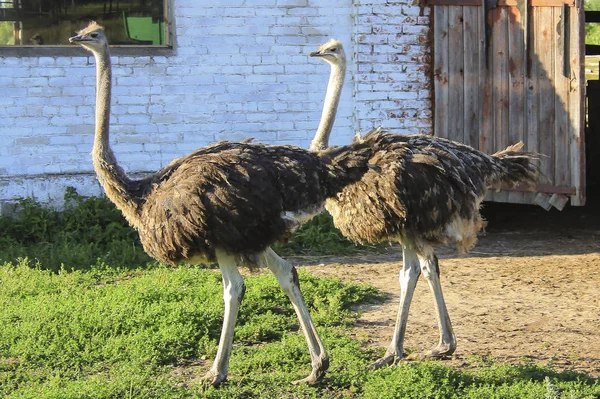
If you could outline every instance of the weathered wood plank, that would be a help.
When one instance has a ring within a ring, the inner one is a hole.
[[[425,0],[425,4],[431,6],[435,5],[456,6],[481,6],[481,0]],[[575,7],[575,0],[530,0],[528,5],[535,7],[559,7],[564,4],[570,7]],[[510,7],[517,6],[517,0],[497,0],[497,7]]]
[[[448,37],[448,7],[434,7],[434,66],[435,64],[434,77],[435,105],[434,116],[434,135],[440,137],[448,137],[448,108],[449,84],[448,70],[449,50],[450,47]]]
[[[509,119],[508,144],[513,144],[521,141],[525,141],[526,118],[525,99],[525,82],[526,64],[525,43],[524,18],[521,16],[517,7],[512,7],[507,9],[508,13],[508,25],[509,59],[508,63],[509,67],[508,73],[509,83]],[[509,191],[508,198],[508,202],[517,203],[524,203],[524,197],[522,192],[513,191]]]
[[[531,18],[529,28],[531,31],[529,43],[529,52],[528,56],[529,74],[526,78],[526,121],[527,127],[526,132],[526,149],[533,152],[539,152],[538,135],[539,106],[537,93],[539,85],[538,80],[538,75],[539,63],[536,56],[539,52],[540,43],[538,31],[540,16],[539,8],[532,8],[530,11]]]
[[[493,45],[493,66],[494,70],[493,74],[494,120],[494,136],[492,152],[498,151],[507,148],[509,133],[509,44],[508,25],[509,21],[507,8],[500,8],[492,11],[494,12],[498,11],[497,18],[493,23],[492,39]],[[494,194],[494,201],[508,202],[508,192],[502,191]]]
[[[553,8],[540,7],[539,10],[540,19],[535,22],[538,26],[539,48],[534,57],[534,62],[539,62],[538,75],[539,88],[538,95],[540,107],[539,109],[538,130],[539,151],[546,156],[542,164],[541,169],[544,174],[553,185],[554,183],[554,164],[555,160],[554,139],[555,126],[556,122],[555,117],[555,103],[556,99],[555,84],[555,61],[556,27],[552,25],[553,17]]]
[[[554,151],[555,166],[554,173],[554,183],[558,186],[570,186],[571,168],[569,142],[568,131],[569,133],[568,94],[568,78],[564,77],[565,65],[565,51],[570,51],[570,43],[565,43],[565,39],[569,39],[569,35],[565,35],[565,28],[564,18],[569,16],[570,12],[566,12],[567,16],[562,14],[566,11],[562,8],[553,8],[554,17],[553,20],[553,25],[557,27],[556,31],[555,62],[555,91],[556,95],[555,108],[556,121],[554,135],[555,146]],[[567,23],[566,28],[571,24]],[[566,70],[571,69],[568,66]]]
[[[464,121],[463,117],[464,111],[464,54],[470,50],[464,47],[463,24],[463,6],[451,6],[449,8],[448,23],[449,56],[448,63],[448,75],[449,79],[448,86],[448,131],[447,138],[462,142],[464,139]]]
[[[464,52],[465,50],[464,60],[464,143],[478,149],[479,141],[479,136],[481,128],[481,89],[479,83],[480,75],[482,72],[480,61],[481,54],[478,50],[479,41],[481,36],[479,30],[481,23],[481,7],[463,7]]]
[[[571,204],[578,206],[584,205],[586,200],[585,191],[585,141],[584,139],[585,113],[582,108],[585,103],[585,74],[583,66],[585,52],[584,45],[584,15],[583,2],[580,1],[575,9],[570,9],[570,24],[573,29],[570,36],[570,70],[571,78],[569,84],[570,148],[571,170],[571,185],[578,189],[577,194],[571,197]]]
[[[518,186],[510,188],[503,188],[503,190],[512,191],[529,192],[531,191],[538,192],[562,194],[574,195],[576,193],[576,189],[572,187],[563,187],[548,185],[541,184],[533,188],[526,186]]]
[[[478,149],[489,154],[493,152],[494,113],[493,92],[493,70],[494,66],[493,47],[493,42],[490,42],[490,51],[488,52],[489,60],[486,60],[485,40],[479,40],[480,66],[480,81],[482,105],[481,112],[481,129],[479,137],[479,142]],[[500,9],[492,9],[488,14],[488,18],[496,19],[494,15],[499,15]],[[483,33],[485,29],[483,15],[482,15],[479,32]]]
[[[581,109],[584,95],[582,61],[582,30],[583,12],[581,8],[573,9],[568,13],[553,0],[552,7],[534,7],[530,9],[531,18],[528,24],[533,33],[528,37],[529,56],[524,45],[525,31],[516,7],[499,7],[490,11],[488,17],[493,30],[487,69],[482,34],[484,28],[481,4],[468,7],[434,7],[434,42],[435,134],[464,142],[490,154],[520,140],[525,141],[527,150],[547,154],[542,163],[542,170],[548,179],[544,184],[568,192],[574,205],[584,202],[583,113]],[[518,190],[506,190],[501,193],[490,193],[488,200],[522,203],[532,203],[535,195]],[[571,33],[565,42],[561,25],[563,14],[570,18]],[[576,195],[572,194],[575,187],[579,190]],[[533,4],[542,4],[537,0],[533,0]],[[500,0],[508,4],[511,0]]]

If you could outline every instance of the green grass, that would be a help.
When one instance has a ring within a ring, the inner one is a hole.
[[[300,274],[303,291],[332,360],[330,371],[319,386],[292,386],[290,382],[309,374],[310,358],[293,310],[272,276],[268,274],[247,277],[247,293],[241,309],[230,369],[230,381],[218,389],[204,387],[196,378],[203,374],[215,354],[223,310],[220,277],[217,272],[190,267],[171,268],[156,266],[132,270],[96,269],[56,273],[32,267],[24,260],[17,264],[6,264],[0,267],[0,379],[0,397],[5,398],[280,398],[328,398],[353,397],[376,398],[546,398],[548,392],[562,392],[560,398],[600,398],[600,384],[584,375],[560,373],[535,365],[513,366],[487,364],[469,371],[461,371],[438,362],[416,362],[376,371],[366,369],[376,354],[361,348],[361,343],[351,338],[348,331],[357,314],[351,309],[356,303],[377,298],[377,293],[370,287]],[[197,359],[209,359],[199,367]]]
[[[18,202],[17,207],[18,216],[0,216],[0,262],[16,261],[20,257],[28,256],[32,261],[38,261],[40,267],[57,272],[62,269],[69,270],[80,270],[89,268],[92,264],[103,264],[112,267],[136,268],[153,262],[144,252],[137,234],[127,223],[120,212],[104,197],[83,197],[77,194],[74,189],[68,188],[65,194],[66,209],[60,212],[45,207],[31,199],[23,199]],[[284,245],[275,243],[274,248],[279,254],[286,256],[298,254],[325,255],[340,255],[368,251],[381,252],[385,245],[371,246],[356,245],[346,239],[334,228],[331,216],[325,212],[300,228],[293,238]]]
[[[119,214],[101,198],[84,199],[69,191],[67,195],[73,206],[62,213],[50,211],[29,200],[22,201],[22,218],[0,218],[0,314],[0,397],[41,399],[122,398],[415,398],[491,398],[600,399],[600,382],[583,374],[554,372],[551,368],[530,364],[511,366],[485,361],[467,370],[447,367],[441,362],[403,362],[397,366],[375,371],[368,370],[367,365],[383,352],[364,349],[364,343],[352,338],[351,328],[357,316],[355,309],[358,303],[382,299],[373,288],[300,273],[301,286],[313,318],[331,358],[330,370],[318,386],[295,386],[290,383],[310,373],[310,359],[305,341],[290,303],[271,274],[254,274],[246,279],[247,291],[239,315],[230,367],[229,381],[219,388],[206,387],[198,380],[207,370],[216,352],[223,311],[221,278],[217,271],[188,266],[170,268],[149,260],[140,250],[135,234],[123,222]],[[332,238],[332,228],[321,218],[306,234],[315,245]]]
[[[170,268],[159,266],[138,270],[119,271],[95,269],[84,271],[54,273],[33,268],[24,260],[16,265],[6,264],[0,268],[0,347],[0,397],[76,397],[81,390],[92,397],[126,397],[131,387],[135,387],[137,397],[163,397],[164,393],[179,395],[178,384],[189,381],[174,376],[173,371],[181,362],[214,356],[221,325],[223,308],[220,275],[213,271],[190,267]],[[308,370],[310,360],[293,311],[273,275],[258,275],[247,278],[247,291],[236,329],[235,342],[243,345],[236,348],[232,361],[232,373],[240,375],[272,372],[281,369],[285,372],[278,378],[299,378],[303,369]],[[314,319],[323,328],[331,328],[330,340],[345,340],[337,331],[350,325],[356,314],[348,309],[354,302],[376,297],[374,289],[360,285],[346,285],[339,281],[319,279],[304,273],[300,275],[309,306],[319,305],[313,312]],[[182,390],[184,398],[193,391]]]
[[[599,70],[600,56],[585,56],[585,72],[586,80],[599,80]]]

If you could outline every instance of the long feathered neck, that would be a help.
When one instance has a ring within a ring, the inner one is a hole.
[[[324,149],[328,147],[329,139],[333,125],[335,121],[338,106],[344,81],[346,69],[346,61],[342,61],[336,64],[331,64],[331,71],[329,80],[321,118],[318,128],[309,148],[310,151],[316,151]]]
[[[111,90],[111,80],[112,70],[108,46],[101,52],[94,52],[96,63],[96,103],[95,126],[95,135],[92,154],[93,165],[99,181],[109,199],[120,209],[130,224],[137,226],[139,221],[139,209],[141,201],[130,192],[132,182],[117,162],[109,143],[109,133]]]

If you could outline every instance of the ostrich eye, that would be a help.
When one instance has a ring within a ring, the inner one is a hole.
[[[335,53],[337,50],[337,48],[333,47],[335,48],[331,48],[330,51]]]
[[[97,38],[98,37],[98,33],[93,33],[89,35],[93,38]]]

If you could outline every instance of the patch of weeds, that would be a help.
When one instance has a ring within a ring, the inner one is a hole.
[[[28,257],[37,261],[40,267],[57,272],[62,269],[75,270],[88,268],[90,264],[101,262],[117,267],[133,266],[138,267],[146,264],[152,260],[144,253],[135,230],[128,225],[121,213],[105,197],[85,197],[78,195],[73,188],[68,188],[65,193],[65,209],[60,211],[44,206],[29,198],[20,200],[13,216],[0,216],[0,262],[14,262],[18,258]]]
[[[328,212],[323,212],[312,219],[301,227],[285,245],[279,244],[274,244],[273,248],[279,255],[298,255],[302,254],[319,255],[346,255],[359,252],[383,252],[388,244],[366,245],[355,244],[344,237],[334,226],[332,217]]]
[[[72,188],[67,188],[65,195],[65,209],[58,211],[44,206],[30,198],[20,200],[14,216],[0,216],[0,262],[15,262],[19,258],[28,258],[39,263],[39,267],[57,272],[62,269],[69,270],[84,270],[92,264],[102,263],[111,267],[126,268],[138,268],[154,261],[144,253],[136,231],[129,226],[119,210],[106,197],[85,197],[80,195]],[[323,212],[303,226],[286,245],[274,244],[274,250],[283,255],[305,254],[318,255],[340,255],[364,251],[382,250],[386,245],[370,246],[357,246],[347,240],[335,229],[331,216]]]
[[[398,367],[379,370],[370,375],[363,387],[361,398],[379,398],[383,399],[400,398],[420,398],[511,399],[597,398],[600,393],[600,385],[598,381],[579,374],[554,372],[546,368],[532,365],[515,366],[498,364],[466,371],[460,371],[436,361],[401,363]]]

